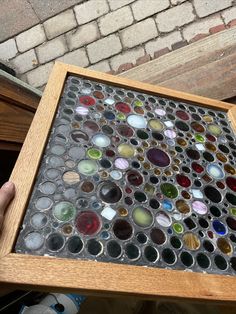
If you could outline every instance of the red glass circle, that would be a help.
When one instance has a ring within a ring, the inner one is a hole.
[[[191,185],[191,181],[190,180],[187,176],[179,174],[176,176],[176,179],[179,185],[186,188],[190,186]]]
[[[232,177],[228,177],[226,180],[226,183],[229,188],[233,191],[236,192],[236,178]]]
[[[204,170],[204,168],[200,165],[197,163],[193,162],[192,164],[192,168],[195,172],[200,173],[202,173]]]
[[[89,96],[82,96],[79,98],[79,102],[84,105],[87,106],[91,106],[95,105],[95,99]]]
[[[89,211],[82,211],[84,212],[80,212],[76,219],[76,222],[75,222],[77,230],[81,233],[85,235],[93,235],[97,233],[101,228],[101,224],[100,220],[98,216],[95,212]]]
[[[125,103],[121,102],[117,102],[119,103],[116,103],[115,108],[119,111],[125,114],[127,114],[131,112],[131,109],[129,105]]]

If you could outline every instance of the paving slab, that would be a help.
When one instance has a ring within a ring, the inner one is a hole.
[[[29,0],[29,2],[40,20],[43,21],[71,7],[76,4],[80,3],[84,0],[42,0],[44,1],[36,0]]]
[[[1,42],[39,23],[39,20],[37,16],[28,1],[24,0],[1,0],[0,3],[1,7],[0,12],[0,23],[1,27],[0,36],[0,42]]]

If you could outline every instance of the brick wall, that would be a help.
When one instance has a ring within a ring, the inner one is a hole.
[[[58,60],[80,66],[106,72],[118,73],[162,55],[172,50],[180,48],[204,37],[236,25],[236,1],[231,0],[121,0],[87,0],[35,26],[0,44],[0,59],[10,61],[21,78],[36,87],[41,87],[46,83],[54,61]]]

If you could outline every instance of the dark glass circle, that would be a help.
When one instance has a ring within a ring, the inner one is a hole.
[[[209,185],[204,188],[204,192],[207,198],[211,201],[215,203],[220,203],[222,199],[222,196],[220,192],[214,187]]]
[[[211,253],[214,252],[214,248],[215,249],[213,244],[208,240],[204,240],[203,245],[203,246],[205,249],[207,251]]]
[[[135,191],[134,196],[135,200],[137,200],[139,202],[145,202],[147,199],[146,195],[142,192],[138,191]]]
[[[110,161],[106,159],[102,159],[100,162],[100,163],[102,167],[107,169],[111,167],[111,162]]]
[[[153,138],[159,141],[161,141],[165,138],[164,137],[161,133],[156,132],[152,132],[152,134]]]
[[[184,172],[189,173],[190,173],[190,169],[188,167],[184,166],[183,165],[182,169]]]
[[[133,161],[132,163],[132,167],[136,168],[136,169],[140,168],[140,164],[136,161]]]
[[[87,247],[88,253],[89,253],[94,256],[96,256],[101,253],[103,248],[101,243],[95,239],[89,239],[87,242]]]
[[[208,257],[203,253],[199,253],[196,258],[198,264],[201,268],[206,269],[210,266],[210,261]]]
[[[195,121],[200,121],[201,119],[202,118],[198,115],[194,113],[193,112],[192,117]]]
[[[154,263],[157,260],[158,256],[157,250],[153,247],[152,246],[149,246],[145,247],[144,251],[144,255],[146,259],[150,262]]]
[[[228,133],[229,135],[231,132],[228,128],[224,127],[223,128],[224,132]]]
[[[47,239],[47,245],[49,249],[49,250],[54,251],[58,251],[62,248],[64,244],[64,240],[63,236],[57,233],[54,233],[50,235]]]
[[[79,253],[82,249],[83,247],[83,243],[81,239],[79,239],[81,238],[77,236],[73,236],[69,238],[67,243],[67,247],[69,252],[75,254]]]
[[[194,185],[197,187],[201,187],[202,183],[198,180],[194,180]]]
[[[229,143],[229,145],[232,149],[236,149],[236,145],[233,143]]]
[[[113,134],[113,130],[110,126],[106,125],[103,125],[102,128],[103,133],[107,135],[112,135]]]
[[[139,144],[137,140],[135,139],[131,139],[130,142],[131,144],[137,146]]]
[[[221,212],[220,211],[217,207],[213,206],[211,206],[210,209],[211,214],[215,216],[216,217],[220,217],[221,216]]]
[[[173,250],[169,248],[165,248],[164,250],[163,248],[162,254],[162,258],[165,263],[170,265],[175,263],[176,259],[176,257]]]
[[[198,221],[200,226],[205,229],[207,229],[209,226],[209,224],[206,219],[202,218],[201,217]]]
[[[149,138],[149,136],[146,132],[142,130],[138,130],[137,133],[137,135],[140,139],[145,140]]]
[[[215,264],[217,267],[219,269],[223,271],[227,269],[227,263],[224,257],[220,255],[216,255],[214,259]]]
[[[154,209],[158,209],[160,205],[160,203],[155,199],[150,199],[149,203],[150,207]]]
[[[193,160],[199,160],[200,158],[200,154],[197,150],[191,149],[187,149],[186,152],[187,156]]]
[[[156,228],[153,228],[150,233],[150,237],[153,242],[158,245],[163,245],[161,244],[165,243],[166,239],[165,233],[160,229]]]
[[[124,197],[126,198],[124,200],[127,205],[132,205],[133,203],[133,202],[132,198],[128,197]]]
[[[130,243],[126,245],[125,249],[125,253],[127,257],[131,260],[135,260],[139,257],[140,253],[140,252],[137,246],[131,243]]]
[[[129,239],[132,235],[133,229],[129,222],[125,221],[127,220],[117,219],[119,220],[116,220],[113,226],[113,231],[116,237],[121,240],[125,240]]]
[[[145,244],[146,243],[148,239],[146,235],[144,233],[140,232],[138,233],[137,233],[136,237],[138,242],[141,244]]]
[[[234,195],[230,193],[226,193],[226,197],[227,201],[233,205],[236,205],[236,195]]]
[[[210,153],[206,151],[204,153],[203,151],[203,156],[205,160],[209,162],[213,162],[214,160],[214,156]]]
[[[227,134],[226,136],[227,140],[232,141],[234,141],[234,138],[231,136]],[[230,142],[229,146],[231,144]]]
[[[201,114],[205,114],[205,112],[202,108],[198,108],[198,112]]]
[[[234,243],[236,243],[236,235],[232,234],[230,236],[230,240]]]
[[[222,152],[228,154],[230,151],[227,146],[223,145],[224,144],[219,144],[218,147]]]
[[[229,217],[226,218],[226,222],[229,228],[232,230],[236,231],[236,219],[234,219],[234,218],[229,216]]]
[[[119,186],[117,186],[114,182],[108,181],[101,183],[101,185],[99,191],[99,195],[102,200],[107,203],[116,203],[120,200],[122,196],[122,192]]]
[[[182,244],[179,238],[175,236],[172,236],[170,240],[170,243],[172,246],[173,247],[176,249],[177,249],[181,248]]]
[[[122,249],[120,245],[117,241],[113,240],[112,240],[108,242],[107,247],[107,251],[110,257],[114,258],[118,258],[121,255]]]
[[[189,127],[188,124],[184,123],[186,122],[181,121],[177,121],[176,120],[175,125],[179,130],[186,132],[189,131]]]
[[[156,184],[160,181],[159,180],[157,177],[153,176],[150,177],[150,182],[154,184]]]
[[[194,261],[192,256],[189,252],[183,251],[182,253],[181,251],[180,258],[181,262],[187,267],[189,267],[193,265]]]

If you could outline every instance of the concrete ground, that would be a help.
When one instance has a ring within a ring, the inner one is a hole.
[[[21,79],[36,87],[42,88],[46,83],[55,60],[59,60],[64,62],[105,72],[119,73],[132,67],[151,60],[171,51],[182,47],[202,38],[236,25],[236,0],[45,0],[41,1],[35,0],[1,0],[0,7],[0,60],[9,62],[11,66],[15,68],[18,75]]]

